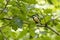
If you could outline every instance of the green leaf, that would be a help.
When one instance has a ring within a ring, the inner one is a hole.
[[[15,32],[11,32],[11,35],[10,36],[14,39],[18,38],[17,37],[17,34]]]
[[[11,33],[11,27],[7,26],[3,26],[5,27],[2,29],[3,34],[8,38],[10,37]]]
[[[52,13],[52,9],[45,9],[44,12],[48,14],[48,13]]]
[[[19,38],[20,38],[24,37],[27,33],[27,29],[25,29],[21,32],[20,33],[18,37]]]
[[[51,18],[51,16],[46,16],[45,19],[46,24],[48,22],[50,22]]]
[[[55,39],[56,40],[60,40],[60,36],[56,36]]]
[[[34,27],[36,26],[34,22],[30,21],[29,28],[29,32],[31,37],[35,37],[35,31]]]
[[[15,23],[14,21],[10,21],[13,22],[9,25],[12,26],[12,29],[17,30],[18,28],[18,27]]]
[[[3,36],[0,32],[0,40],[4,40]]]
[[[16,26],[17,24],[18,28],[22,28],[23,22],[23,21],[17,18],[13,20],[16,22],[14,22]]]
[[[11,25],[14,30],[17,30],[18,28],[22,28],[23,22],[23,21],[18,18],[14,18],[11,22]]]
[[[52,0],[46,0],[49,2],[47,3],[53,4]]]
[[[45,24],[45,19],[42,19],[41,22],[43,24]]]
[[[0,0],[0,3],[3,3],[4,0]]]
[[[34,37],[35,35],[35,30],[31,28],[29,31],[30,32],[30,36]]]
[[[60,24],[57,24],[56,27],[57,30],[60,31]]]
[[[36,4],[37,3],[36,0],[21,0],[23,1],[30,4]]]
[[[46,36],[41,36],[41,40],[51,40],[50,37]]]

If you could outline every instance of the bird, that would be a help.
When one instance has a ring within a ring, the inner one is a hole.
[[[40,22],[39,19],[38,14],[33,15],[32,17],[35,22],[35,23],[39,23]]]
[[[40,18],[39,20],[39,15],[37,14],[33,15],[32,17],[34,21],[38,27],[42,27],[46,25],[42,25]]]

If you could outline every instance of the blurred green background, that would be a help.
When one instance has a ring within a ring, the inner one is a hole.
[[[39,15],[39,20],[41,21],[40,24],[41,22],[44,26],[46,22],[47,24],[47,25],[51,27],[57,31],[59,34],[60,32],[60,0],[0,0],[0,40],[60,40],[60,36],[58,35],[52,31],[44,27],[37,27],[36,23],[34,21],[31,16],[37,14]]]

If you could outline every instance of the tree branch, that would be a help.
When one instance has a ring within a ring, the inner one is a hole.
[[[49,29],[55,33],[60,36],[60,35],[56,30],[51,27],[47,26],[48,27],[45,27]]]
[[[1,19],[0,20],[13,20],[10,18],[3,18]]]
[[[7,3],[6,3],[4,7],[1,11],[1,13],[5,10],[10,0],[6,0]]]
[[[49,29],[55,33],[60,36],[60,35],[56,30],[51,27],[50,27],[47,25],[37,25],[37,27],[44,27]]]
[[[52,28],[48,26],[48,23],[52,21],[53,20],[50,20],[44,24],[40,25],[42,24],[36,24],[38,28],[39,27],[45,27],[49,29],[55,33],[60,36],[60,35],[57,31]],[[44,16],[43,17],[44,19]],[[46,20],[45,19],[45,21],[46,21]]]

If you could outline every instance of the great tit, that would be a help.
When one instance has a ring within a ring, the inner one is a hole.
[[[32,17],[35,22],[35,23],[39,23],[39,21],[38,14],[34,15]]]

